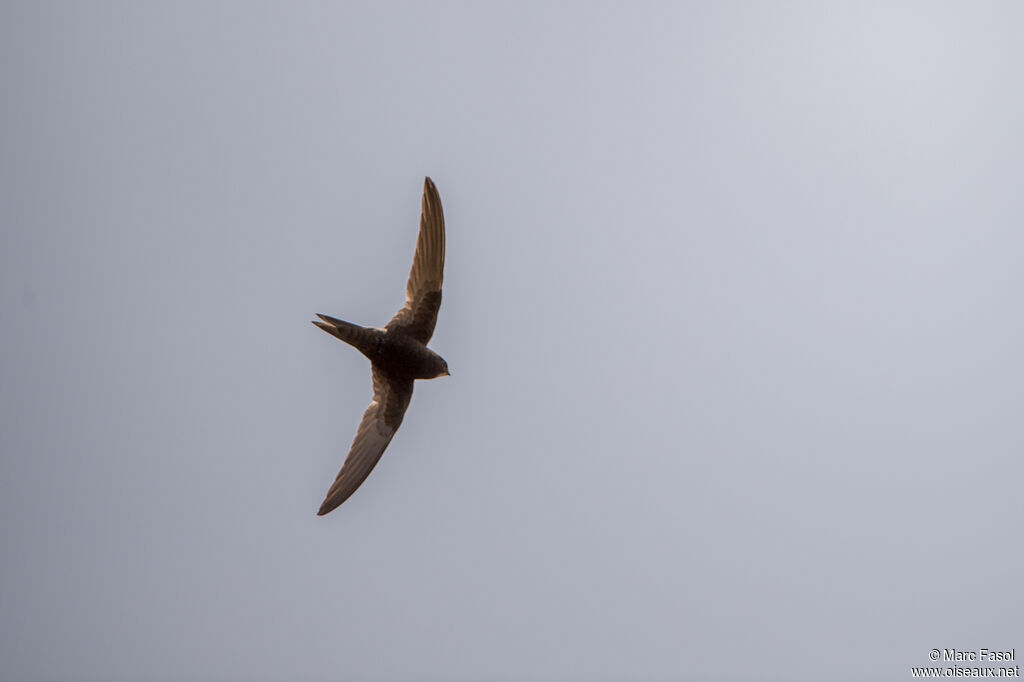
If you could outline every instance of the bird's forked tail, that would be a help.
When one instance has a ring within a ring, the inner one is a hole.
[[[378,342],[379,330],[368,328],[318,313],[319,321],[312,321],[312,323],[333,336],[353,346],[372,359],[372,354],[376,349]]]

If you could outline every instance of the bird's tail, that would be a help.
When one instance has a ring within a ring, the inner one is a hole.
[[[376,349],[380,332],[377,330],[364,327],[322,314],[316,314],[321,319],[312,323],[333,336],[353,346],[372,359],[372,354]]]

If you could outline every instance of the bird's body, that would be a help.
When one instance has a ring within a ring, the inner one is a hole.
[[[442,358],[419,341],[400,329],[393,330],[374,328],[367,328],[324,315],[319,315],[321,322],[313,322],[324,330],[358,349],[374,366],[389,376],[399,379],[429,379],[444,375],[448,370]]]
[[[347,458],[317,515],[329,513],[353,494],[372,470],[397,430],[411,399],[414,380],[449,375],[447,363],[426,345],[432,335],[441,301],[445,243],[444,222],[440,199],[430,178],[425,179],[420,230],[407,288],[406,304],[383,329],[364,327],[321,314],[313,324],[357,349],[371,361],[374,398],[364,415]]]

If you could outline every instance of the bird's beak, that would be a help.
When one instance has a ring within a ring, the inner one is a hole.
[[[446,369],[443,375],[444,376],[450,376],[450,372]]]

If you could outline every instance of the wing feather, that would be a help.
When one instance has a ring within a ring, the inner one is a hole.
[[[359,487],[372,471],[390,442],[401,423],[412,396],[413,380],[395,380],[374,367],[373,372],[374,398],[364,414],[347,457],[318,512],[320,516],[327,514],[348,499]]]
[[[407,284],[405,306],[397,312],[387,326],[388,330],[399,329],[426,344],[432,336],[440,306],[445,254],[445,232],[443,212],[439,195],[433,181],[427,176],[424,185],[419,233],[413,262]]]

